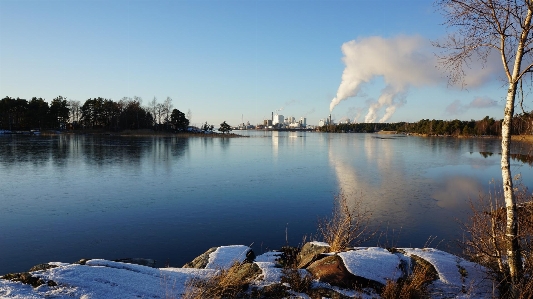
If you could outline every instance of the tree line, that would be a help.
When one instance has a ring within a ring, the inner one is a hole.
[[[60,95],[52,100],[50,104],[42,98],[33,97],[30,101],[25,99],[6,97],[0,100],[0,129],[18,131],[16,130],[49,129],[55,130],[76,129],[101,129],[113,131],[132,129],[151,129],[163,131],[179,131],[186,130],[189,125],[190,110],[187,115],[178,109],[173,109],[172,100],[169,96],[163,103],[158,103],[155,97],[147,107],[143,106],[141,97],[124,97],[118,102],[100,97],[87,99],[82,105],[80,101],[68,100]]]
[[[380,131],[395,131],[403,133],[430,135],[461,136],[501,136],[502,125],[502,121],[488,116],[480,120],[460,121],[462,120],[435,120],[423,119],[417,122],[407,123],[408,122],[388,123],[351,123],[328,125],[319,128],[320,131],[331,132],[350,132],[361,133],[365,132],[370,133]],[[533,110],[530,112],[525,112],[515,115],[512,120],[513,125],[512,130],[513,135],[533,135]]]

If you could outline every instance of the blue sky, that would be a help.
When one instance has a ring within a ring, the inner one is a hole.
[[[315,124],[330,113],[330,104],[337,96],[347,64],[343,60],[343,44],[353,41],[347,49],[356,59],[351,66],[355,73],[370,70],[368,81],[362,81],[355,94],[338,103],[331,112],[335,120],[347,119],[361,121],[386,119],[390,122],[430,119],[482,119],[486,114],[497,119],[502,117],[506,85],[501,81],[486,77],[464,89],[449,87],[445,79],[417,80],[436,69],[431,63],[436,50],[426,46],[430,40],[442,38],[447,32],[431,1],[324,1],[271,1],[267,0],[245,1],[83,1],[20,1],[0,0],[0,95],[21,98],[42,97],[49,101],[60,95],[83,103],[87,98],[102,97],[117,101],[124,97],[140,96],[146,106],[155,97],[161,102],[171,96],[175,108],[185,112],[192,110],[192,124],[211,123],[217,125],[224,121],[235,126],[243,120],[255,124],[270,116],[273,111],[283,108],[279,113],[286,116],[307,117],[308,124]],[[412,56],[426,55],[424,70],[417,71],[394,56],[397,50],[394,42],[420,41]],[[376,117],[369,116],[369,110],[391,86],[395,87],[393,98],[376,107]],[[388,106],[395,106],[392,114],[385,117]],[[419,75],[402,81],[402,75]],[[381,72],[393,68],[392,73]]]

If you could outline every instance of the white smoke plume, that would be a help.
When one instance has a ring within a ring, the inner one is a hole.
[[[359,119],[364,112],[364,109],[361,107],[349,107],[349,108],[346,115],[347,118],[351,119],[352,122],[357,123]]]
[[[431,51],[430,42],[418,36],[399,36],[391,38],[373,37],[350,41],[343,44],[341,48],[344,55],[343,60],[346,66],[342,75],[342,80],[335,97],[330,104],[330,113],[342,101],[358,95],[362,86],[376,78],[382,76],[386,85],[378,99],[370,103],[368,112],[365,118],[365,122],[375,122],[379,117],[379,122],[385,122],[391,117],[397,108],[405,103],[406,95],[409,86],[421,86],[430,85],[442,81],[443,77],[436,68],[436,60]]]

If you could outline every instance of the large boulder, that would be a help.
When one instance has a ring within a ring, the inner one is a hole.
[[[51,280],[45,281],[39,277],[33,276],[31,273],[27,272],[24,272],[20,273],[9,273],[5,275],[0,277],[0,279],[10,280],[12,281],[19,282],[30,285],[35,288],[41,285],[46,284],[49,286],[56,286],[57,284],[53,281]]]
[[[203,269],[206,267],[209,262],[209,255],[216,250],[217,250],[218,247],[212,247],[205,252],[194,259],[190,262],[186,263],[183,267],[184,268],[190,268]]]
[[[313,262],[317,260],[321,255],[330,251],[330,247],[327,243],[315,242],[307,242],[302,248],[298,256],[298,268],[305,268],[309,266]]]
[[[30,268],[29,272],[40,271],[47,270],[52,268],[56,268],[58,266],[46,263],[44,264],[40,264],[36,265],[31,268]]]
[[[236,262],[239,263],[250,263],[254,261],[255,255],[250,247],[242,245],[231,245],[229,246],[223,246],[211,248],[201,255],[197,257],[192,261],[184,265],[183,268],[212,269],[226,269]]]
[[[312,263],[307,269],[313,276],[315,278],[323,282],[329,283],[330,285],[337,286],[345,288],[353,288],[356,284],[357,281],[356,276],[349,272],[343,262],[342,258],[337,255],[331,255],[318,260]]]
[[[403,276],[403,272],[400,266],[401,262],[400,257],[392,253],[385,249],[376,247],[371,247],[367,248],[358,248],[337,254],[341,257],[349,272],[358,277],[366,279],[370,281],[374,281],[384,286],[389,281],[394,281]]]
[[[258,265],[254,263],[243,263],[245,264],[241,264],[234,267],[230,270],[227,270],[231,273],[232,280],[237,281],[248,282],[248,283],[252,281],[259,276],[262,272]]]

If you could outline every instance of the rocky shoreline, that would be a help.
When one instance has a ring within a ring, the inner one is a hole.
[[[433,248],[399,248],[387,249],[376,247],[356,247],[343,252],[331,252],[328,244],[320,242],[308,242],[301,248],[288,247],[256,255],[249,246],[239,245],[213,247],[180,268],[153,268],[155,261],[148,259],[127,259],[112,261],[98,259],[82,260],[72,264],[52,262],[35,266],[27,272],[3,275],[0,280],[0,298],[70,298],[74,296],[79,298],[182,298],[191,288],[191,281],[203,281],[231,268],[235,281],[244,281],[239,290],[239,298],[380,298],[387,283],[406,280],[418,265],[428,270],[424,287],[432,298],[485,298],[493,295],[493,286],[484,267],[448,253]]]

